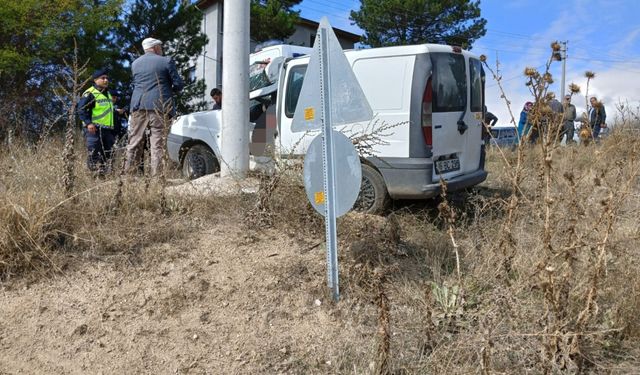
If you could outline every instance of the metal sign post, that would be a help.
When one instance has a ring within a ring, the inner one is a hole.
[[[293,132],[304,132],[317,129],[322,129],[322,156],[323,188],[321,192],[317,184],[316,149],[313,141],[305,158],[305,188],[314,208],[321,209],[325,217],[327,272],[327,282],[335,302],[339,300],[338,262],[337,255],[337,233],[336,218],[350,209],[357,198],[361,178],[360,161],[354,147],[348,139],[332,128],[338,125],[345,125],[372,120],[372,111],[347,59],[325,16],[321,21],[300,94],[291,127]],[[336,154],[343,158],[340,162],[341,182],[348,181],[351,185],[347,188],[336,180]],[[356,191],[350,190],[354,185],[358,185]],[[321,115],[316,117],[316,109]]]
[[[328,65],[327,30],[320,27],[320,57],[319,61],[320,73],[320,87],[322,104],[323,134],[323,157],[325,184],[324,185],[324,193],[326,198],[325,211],[326,244],[327,254],[327,278],[328,286],[332,291],[332,296],[335,301],[339,301],[339,287],[338,272],[337,249],[337,237],[335,207],[335,170],[333,154],[333,145],[331,113],[329,94],[331,91],[329,77]]]

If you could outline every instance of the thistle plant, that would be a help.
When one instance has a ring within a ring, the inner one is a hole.
[[[75,164],[76,156],[74,151],[76,115],[78,100],[82,87],[86,85],[89,80],[88,78],[83,81],[79,78],[85,75],[88,61],[81,65],[78,60],[78,53],[77,44],[75,44],[73,57],[73,61],[69,64],[65,59],[65,64],[66,68],[63,72],[64,76],[62,81],[58,83],[59,91],[70,99],[67,109],[67,119],[65,133],[65,139],[63,151],[63,155],[64,171],[61,179],[64,187],[65,195],[70,198],[73,194],[75,181]]]

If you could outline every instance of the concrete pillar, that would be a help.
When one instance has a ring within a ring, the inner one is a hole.
[[[222,84],[223,99],[222,104],[222,117],[221,150],[222,158],[220,162],[221,168],[221,176],[244,177],[249,169],[249,85],[248,76],[249,58],[250,0],[234,0],[224,2],[223,29]]]

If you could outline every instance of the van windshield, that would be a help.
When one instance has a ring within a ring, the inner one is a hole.
[[[256,90],[270,86],[273,84],[269,80],[265,72],[265,69],[268,63],[269,62],[263,61],[259,61],[250,65],[249,70],[249,80],[250,92]]]
[[[448,53],[432,53],[431,57],[433,69],[433,98],[433,112],[457,112],[462,111],[466,108],[467,88],[465,62],[464,56],[460,54]]]

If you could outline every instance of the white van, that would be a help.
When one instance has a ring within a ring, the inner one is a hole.
[[[480,60],[472,54],[457,47],[426,44],[418,45],[377,48],[344,52],[374,113],[374,122],[370,124],[353,124],[345,127],[347,133],[366,129],[371,126],[394,126],[381,134],[383,143],[375,146],[370,157],[363,157],[363,177],[361,193],[355,208],[367,212],[378,212],[383,209],[388,199],[417,199],[434,197],[440,193],[440,179],[446,181],[448,191],[454,191],[478,184],[486,179],[487,174],[484,168],[484,147],[482,137],[482,117],[484,85],[484,73]],[[252,83],[260,81],[256,76],[262,74],[262,84],[254,85],[249,98],[271,104],[265,114],[261,116],[252,135],[252,155],[265,156],[265,146],[272,145],[278,157],[303,156],[316,133],[301,134],[291,132],[291,124],[308,63],[308,56],[275,62],[280,66],[278,78],[273,77],[273,65],[262,64],[264,72],[252,68]],[[212,111],[184,116],[173,125],[168,140],[170,157],[183,165],[183,171],[189,172],[198,163],[217,162],[219,155],[219,114],[211,115]],[[218,142],[206,141],[193,136],[192,123],[206,127]],[[209,155],[194,161],[187,156],[194,147],[209,149]],[[277,79],[277,91],[268,90],[266,94],[260,86],[273,88]]]

